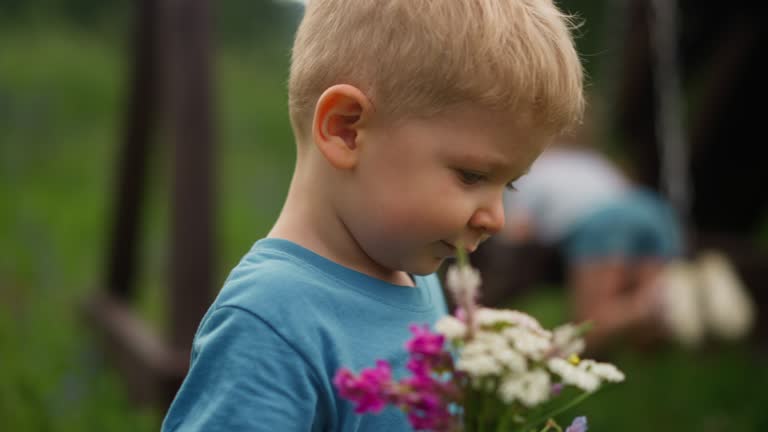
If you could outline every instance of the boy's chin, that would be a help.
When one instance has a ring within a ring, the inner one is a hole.
[[[422,276],[429,275],[436,272],[442,264],[445,258],[433,257],[429,260],[426,259],[418,262],[409,263],[408,268],[402,269],[406,272],[413,275],[417,275]]]

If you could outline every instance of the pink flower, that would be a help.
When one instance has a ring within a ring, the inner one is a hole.
[[[378,413],[384,408],[391,397],[390,390],[392,386],[391,371],[391,367],[386,361],[378,360],[375,368],[369,368],[365,369],[361,372],[359,377],[355,377],[353,373],[345,368],[340,369],[334,378],[334,385],[339,389],[340,395],[356,404],[355,413]]]
[[[412,427],[417,430],[422,430],[441,431],[449,429],[452,422],[452,418],[443,400],[437,394],[426,392],[417,392],[409,395],[406,402],[406,409],[409,421]]]
[[[406,343],[406,347],[412,355],[420,355],[427,359],[432,359],[437,360],[442,355],[445,338],[442,334],[435,333],[431,333],[427,325],[421,326],[411,324],[410,329],[414,336]]]
[[[458,418],[452,416],[448,408],[451,403],[457,401],[460,396],[460,391],[453,382],[440,380],[431,375],[422,375],[416,374],[401,381],[402,391],[397,404],[407,413],[412,427],[417,430],[429,430],[437,432],[452,430]]]
[[[419,358],[411,357],[407,363],[406,368],[410,371],[416,376],[429,376],[431,373],[431,366],[428,361],[423,358]]]
[[[415,374],[412,376],[404,379],[400,382],[407,386],[411,389],[417,392],[421,392],[432,391],[435,387],[436,382],[430,375],[426,374]]]
[[[446,376],[454,376],[453,358],[449,352],[444,350],[445,338],[442,334],[430,332],[429,326],[411,325],[410,330],[414,336],[405,344],[410,356],[406,367],[413,375],[393,383],[391,369],[388,363],[380,360],[375,368],[365,369],[357,377],[347,369],[340,369],[333,380],[342,397],[355,403],[355,413],[378,413],[388,404],[396,405],[406,412],[410,423],[416,430],[431,430],[437,432],[453,430],[457,418],[452,416],[448,408],[449,404],[458,402],[461,396],[460,388]]]

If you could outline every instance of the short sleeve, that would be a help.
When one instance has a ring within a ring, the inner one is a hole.
[[[319,410],[316,373],[299,353],[268,324],[259,317],[245,310],[229,306],[216,309],[203,322],[194,342],[190,369],[163,423],[162,431],[308,431],[321,429],[323,410]]]

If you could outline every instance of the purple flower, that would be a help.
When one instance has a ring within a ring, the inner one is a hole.
[[[564,383],[556,383],[551,386],[551,388],[550,392],[552,396],[558,396],[562,391],[564,387]]]
[[[413,429],[440,432],[455,430],[457,418],[452,415],[448,408],[451,403],[456,403],[461,396],[460,388],[446,376],[450,377],[455,372],[451,353],[444,350],[445,340],[444,335],[430,332],[429,326],[411,325],[410,330],[413,336],[405,345],[411,357],[405,366],[412,374],[396,383],[392,378],[391,366],[386,362],[379,360],[375,368],[364,369],[357,377],[349,369],[341,368],[334,378],[334,383],[342,397],[355,403],[355,413],[378,413],[388,404],[396,405],[406,413]]]
[[[410,330],[414,336],[406,343],[406,347],[412,355],[420,355],[428,359],[438,359],[442,354],[445,338],[442,334],[431,333],[428,326],[411,325]]]
[[[408,395],[405,400],[406,410],[408,413],[408,420],[412,427],[416,430],[444,431],[450,429],[452,417],[450,413],[440,397],[436,394],[428,392],[416,392]]]
[[[391,371],[390,365],[385,361],[380,360],[376,362],[376,367],[365,369],[361,372],[359,377],[355,377],[352,372],[345,368],[340,369],[334,378],[334,384],[339,390],[340,395],[356,404],[355,413],[368,413],[366,412],[378,413],[384,408],[390,397],[389,390],[392,386]]]
[[[585,416],[581,416],[575,418],[570,426],[568,426],[565,432],[585,432],[588,430],[587,423],[587,419]]]
[[[413,375],[420,377],[428,377],[431,373],[431,364],[422,357],[417,358],[412,356],[407,363],[406,368],[413,373]]]
[[[410,388],[417,392],[421,392],[432,391],[435,387],[436,382],[434,380],[430,375],[422,374],[414,374],[412,377],[404,378],[401,382],[406,385]]]

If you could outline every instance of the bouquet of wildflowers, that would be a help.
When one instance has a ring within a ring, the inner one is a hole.
[[[458,307],[454,316],[447,316],[436,323],[434,333],[426,326],[411,325],[413,337],[405,344],[411,358],[406,366],[411,375],[398,381],[393,380],[389,363],[379,360],[375,367],[363,370],[357,375],[347,369],[337,371],[334,382],[343,397],[355,403],[357,413],[378,413],[389,403],[404,410],[413,429],[450,432],[497,432],[564,431],[552,418],[570,408],[597,390],[605,382],[621,382],[625,377],[615,366],[578,357],[585,347],[582,337],[588,326],[567,324],[550,331],[543,328],[533,317],[519,311],[484,308],[475,303],[481,282],[479,273],[467,264],[466,255],[459,252],[459,265],[449,268],[446,283]],[[583,432],[587,430],[586,417],[577,417],[565,432]]]

